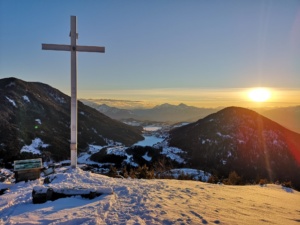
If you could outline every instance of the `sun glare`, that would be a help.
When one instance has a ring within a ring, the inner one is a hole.
[[[252,101],[259,102],[264,102],[270,99],[271,95],[270,89],[269,91],[267,88],[254,88],[249,91],[248,96]]]

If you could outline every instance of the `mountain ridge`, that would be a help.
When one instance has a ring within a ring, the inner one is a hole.
[[[0,79],[0,106],[0,156],[6,159],[19,158],[20,156],[19,152],[22,147],[30,144],[31,141],[38,137],[50,146],[43,150],[43,155],[50,155],[57,159],[65,159],[69,157],[70,121],[70,97],[46,84],[38,82],[26,82],[16,78],[8,78]],[[129,126],[113,119],[86,105],[79,101],[78,104],[78,151],[82,151],[86,149],[89,144],[96,143],[100,145],[106,144],[112,140],[122,143],[126,145],[131,145],[136,142],[143,139],[141,135],[141,128]]]
[[[254,180],[258,178],[266,178],[273,181],[280,180],[292,180],[300,188],[300,181],[296,178],[300,176],[300,134],[289,130],[277,123],[251,110],[239,107],[228,107],[197,121],[170,131],[169,145],[179,148],[188,153],[190,164],[204,170],[209,172],[218,171],[220,176],[227,176],[231,171],[235,171],[249,180]]]
[[[151,121],[164,122],[169,121],[170,123],[187,122],[194,122],[210,114],[216,112],[226,107],[210,108],[201,108],[193,106],[189,106],[183,103],[177,105],[173,105],[169,103],[165,103],[160,105],[157,105],[151,108],[135,108],[131,109],[123,108],[119,108],[114,106],[110,106],[109,103],[101,104],[94,103],[92,100],[88,100],[82,99],[83,103],[97,109],[97,110],[110,117],[119,120],[134,119],[142,121]],[[288,106],[290,107],[267,108],[249,108],[249,109],[259,113],[264,116],[274,121],[295,132],[300,133],[300,106]]]
[[[90,101],[84,100],[83,102],[88,105],[96,109],[102,113],[114,119],[121,120],[128,119],[132,119],[148,121],[167,122],[173,123],[182,122],[192,122],[219,110],[218,108],[198,108],[193,106],[189,106],[181,102],[179,105],[174,105],[167,103],[161,104],[148,109],[123,109],[109,106],[105,104],[98,105]]]

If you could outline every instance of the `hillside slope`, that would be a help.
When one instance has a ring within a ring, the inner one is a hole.
[[[249,181],[261,178],[266,178],[272,181],[280,180],[281,181],[291,180],[299,189],[300,185],[300,134],[295,133],[287,129],[265,117],[251,110],[235,107],[229,107],[196,122],[175,129],[170,132],[170,145],[181,149],[187,151],[191,167],[197,167],[209,172],[217,172],[219,176],[227,177],[229,172],[235,171],[244,178]]]
[[[57,160],[65,159],[69,158],[70,120],[70,97],[64,94],[58,90],[48,85],[34,82],[27,82],[14,78],[0,79],[0,158],[7,160],[16,159],[20,157],[20,151],[24,145],[31,145],[33,139],[40,138],[43,143],[49,146],[44,148],[46,146],[41,144],[42,156],[46,158],[52,157]],[[110,141],[120,142],[129,146],[143,139],[140,128],[133,127],[114,120],[87,106],[79,102],[78,107],[78,151],[86,150],[89,144],[105,145]]]

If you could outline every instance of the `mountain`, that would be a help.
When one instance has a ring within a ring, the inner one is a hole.
[[[105,104],[104,104],[96,106],[96,109],[100,112],[114,119],[118,119],[117,120],[123,119],[132,118],[134,114],[131,110],[124,109],[120,109],[115,107],[111,107]]]
[[[0,156],[4,161],[21,158],[20,149],[24,150],[26,156],[26,149],[30,148],[30,143],[41,150],[43,158],[53,158],[57,160],[65,159],[69,158],[70,120],[70,97],[46,84],[34,82],[27,82],[14,78],[0,79]],[[78,105],[78,151],[86,150],[89,144],[105,145],[110,141],[119,142],[125,145],[129,146],[143,139],[140,128],[129,126],[105,116],[96,110],[79,102]]]
[[[98,105],[92,102],[88,101],[84,101],[84,103],[90,106],[95,108],[102,113],[114,119],[120,120],[129,119],[133,119],[145,121],[169,122],[173,123],[185,121],[186,122],[192,122],[197,120],[217,111],[217,109],[207,108],[200,108],[184,105],[186,104],[172,105],[167,103],[160,105],[154,107],[150,109],[120,109],[115,107],[111,107],[105,104]]]
[[[111,106],[116,100],[106,100],[107,104],[99,104],[99,102],[103,102],[105,100],[89,99],[91,100],[82,99],[81,101],[85,104],[91,107],[95,108],[102,113],[114,119],[121,120],[132,119],[144,121],[149,120],[147,121],[168,122],[174,123],[181,122],[196,122],[199,118],[203,118],[209,114],[217,112],[221,108],[201,108],[190,106],[184,105],[186,104],[172,105],[167,103],[160,105],[154,107],[149,109],[123,109]],[[274,121],[295,132],[300,133],[300,106],[294,106],[292,107],[281,107],[272,109],[266,108],[253,108],[253,110],[266,117]]]
[[[235,171],[245,179],[249,181],[261,178],[266,178],[272,181],[291,181],[300,189],[300,134],[291,131],[287,129],[267,118],[251,110],[237,107],[229,107],[210,115],[193,123],[171,130],[169,144],[171,146],[177,147],[187,152],[191,166],[201,169],[208,172],[215,172],[220,176],[227,177],[231,171]]]
[[[300,106],[294,106],[290,107],[286,107],[271,109],[256,111],[263,115],[285,126],[285,127],[298,133],[300,133]]]

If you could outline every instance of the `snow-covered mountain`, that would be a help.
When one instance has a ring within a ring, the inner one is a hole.
[[[9,188],[0,198],[0,224],[6,225],[13,224],[76,224],[87,225],[102,224],[112,225],[131,224],[152,225],[171,224],[225,224],[236,225],[271,224],[275,225],[290,224],[299,224],[299,211],[300,193],[292,189],[273,184],[262,185],[232,186],[217,184],[212,184],[195,181],[127,179],[117,179],[82,171],[78,168],[74,170],[63,170],[47,177],[48,183],[44,182],[44,178],[35,181],[21,182],[16,184],[0,183],[0,188]],[[57,189],[62,192],[73,191],[91,191],[98,190],[103,191],[102,195],[93,199],[89,199],[78,196],[58,199],[54,201],[48,201],[42,204],[33,204],[32,197],[32,191],[36,186]]]
[[[19,159],[21,151],[24,157],[29,157],[32,155],[31,146],[38,150],[36,153],[41,155],[44,159],[51,158],[58,160],[69,158],[70,120],[70,97],[64,94],[58,90],[48,85],[35,82],[27,82],[14,78],[0,79],[0,159],[4,159],[4,162]],[[106,145],[111,142],[119,142],[125,145],[130,146],[138,141],[144,139],[141,135],[141,129],[127,125],[112,119],[104,115],[98,111],[79,102],[78,107],[78,151],[86,150],[90,144]]]
[[[272,181],[278,180],[283,181],[290,180],[300,189],[300,135],[287,129],[265,117],[251,110],[237,107],[229,107],[196,122],[174,129],[170,133],[169,144],[186,152],[188,156],[191,167],[202,169],[209,172],[215,171],[221,177],[227,177],[231,171],[235,171],[250,183],[260,178],[265,178]]]

